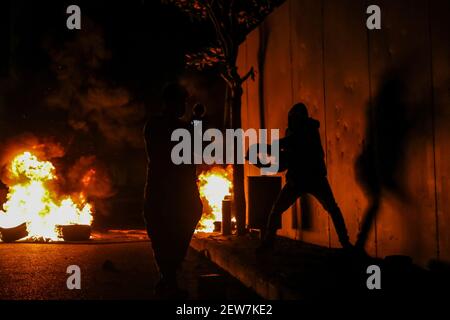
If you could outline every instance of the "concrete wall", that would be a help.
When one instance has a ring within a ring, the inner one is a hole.
[[[450,26],[446,15],[450,10],[450,3],[446,0],[377,0],[369,3],[380,5],[382,12],[382,30],[370,31],[365,28],[367,2],[355,0],[290,0],[271,14],[259,28],[251,33],[240,48],[239,71],[244,75],[252,65],[256,71],[256,80],[245,82],[242,115],[244,128],[279,128],[283,134],[287,124],[287,111],[296,102],[305,102],[312,116],[321,122],[320,132],[325,150],[330,182],[337,200],[344,214],[352,241],[355,241],[370,204],[380,194],[379,209],[372,223],[366,250],[373,255],[407,254],[423,265],[435,258],[450,261],[450,216],[449,185],[450,151],[446,147],[450,134],[449,68],[450,54],[448,42]],[[281,235],[331,247],[339,247],[337,237],[329,217],[313,198],[307,197],[284,214]],[[246,167],[246,175],[258,175],[257,168]]]

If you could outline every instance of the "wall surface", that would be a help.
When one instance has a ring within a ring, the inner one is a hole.
[[[367,2],[355,0],[289,0],[268,17],[260,27],[251,33],[240,48],[239,71],[244,75],[253,66],[256,71],[256,79],[245,82],[242,115],[244,128],[279,128],[282,135],[287,125],[287,112],[294,103],[302,101],[307,104],[311,116],[321,122],[320,132],[326,155],[329,179],[336,198],[343,212],[352,241],[356,240],[366,216],[370,214],[370,230],[366,244],[367,251],[374,256],[401,254],[412,256],[415,262],[425,266],[431,258],[450,261],[450,214],[449,187],[450,153],[448,146],[450,118],[449,77],[450,51],[448,41],[450,30],[449,21],[446,16],[450,10],[450,3],[446,0],[377,0],[370,3],[380,5],[382,12],[382,30],[369,31],[365,26]],[[314,198],[308,196],[300,200],[283,215],[283,227],[278,233],[283,236],[332,247],[339,246],[331,220]],[[258,169],[246,166],[246,175],[258,175]]]

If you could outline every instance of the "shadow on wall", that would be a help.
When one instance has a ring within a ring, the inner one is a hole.
[[[406,206],[410,206],[414,204],[408,189],[406,178],[411,173],[406,171],[408,161],[413,161],[406,157],[407,148],[417,142],[419,138],[427,134],[430,127],[424,125],[425,119],[430,119],[432,108],[429,96],[418,101],[412,101],[410,97],[412,88],[408,85],[414,79],[412,68],[406,67],[398,67],[390,70],[382,77],[378,92],[367,108],[366,116],[367,129],[365,135],[363,149],[355,164],[356,176],[369,201],[357,240],[356,245],[363,248],[367,241],[370,230],[378,214],[383,196],[389,195],[394,197]],[[419,152],[425,152],[425,149],[418,149]]]

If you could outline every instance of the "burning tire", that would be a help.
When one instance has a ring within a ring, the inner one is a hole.
[[[19,240],[28,236],[27,226],[26,223],[24,223],[16,227],[10,228],[0,228],[0,232],[1,238],[3,242],[9,242],[7,243],[13,242]]]
[[[91,233],[91,226],[87,225],[65,225],[63,226],[59,226],[57,227],[59,235],[65,240],[63,241],[86,241],[90,239]]]

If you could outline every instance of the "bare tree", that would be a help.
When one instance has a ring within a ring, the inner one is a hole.
[[[163,0],[163,3],[175,5],[184,12],[188,14],[191,18],[210,22],[215,30],[216,37],[215,42],[199,51],[186,55],[186,64],[198,70],[212,68],[217,69],[227,86],[227,95],[224,120],[225,127],[234,129],[241,128],[241,100],[243,92],[242,85],[249,77],[254,78],[253,66],[242,78],[238,73],[237,62],[239,47],[249,33],[255,28],[279,5],[285,0]],[[246,210],[244,187],[244,170],[243,165],[234,165],[233,175],[234,191],[234,201],[237,223],[238,234],[245,234]]]

